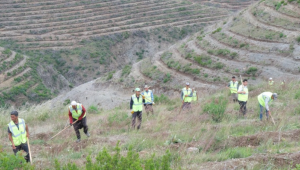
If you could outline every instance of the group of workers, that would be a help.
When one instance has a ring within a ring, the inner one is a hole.
[[[22,150],[26,152],[25,160],[28,162],[30,161],[27,142],[29,136],[28,125],[26,124],[24,119],[18,118],[18,111],[11,111],[11,121],[8,125],[8,133],[9,139],[12,144],[12,148],[15,155],[18,151]],[[140,88],[135,88],[135,94],[132,95],[130,101],[130,107],[132,115],[132,128],[135,129],[135,128],[139,129],[141,128],[142,118],[143,105],[148,116],[150,111],[153,116],[154,112],[153,110],[154,100],[153,91],[149,90],[149,86],[145,85],[143,93]],[[82,104],[72,101],[70,106],[68,107],[68,111],[70,126],[73,126],[76,134],[77,138],[76,142],[80,142],[81,136],[79,130],[83,128],[83,130],[87,137],[91,137],[90,136],[88,129],[86,114],[86,110]],[[240,106],[240,113],[244,116],[246,116],[247,109],[248,93],[249,93],[247,85],[248,85],[248,79],[242,79],[240,86],[235,76],[233,76],[231,81],[229,82],[228,87],[230,89],[231,95],[233,102],[238,102]],[[184,87],[181,91],[181,98],[182,104],[181,109],[190,110],[193,101],[198,101],[198,95],[196,90],[191,88],[189,83],[187,82]],[[263,117],[263,113],[264,107],[266,111],[266,116],[268,120],[270,112],[269,104],[277,98],[277,94],[270,92],[262,92],[258,97],[258,101],[260,108],[260,121]],[[273,87],[274,82],[270,77],[268,84]],[[138,123],[136,125],[136,119],[138,119]]]
[[[229,82],[228,87],[230,89],[231,95],[233,102],[238,102],[240,106],[240,113],[245,117],[246,117],[247,107],[246,107],[248,99],[248,93],[249,93],[247,85],[248,85],[248,81],[247,79],[243,79],[241,85],[237,85],[239,84],[234,75],[232,78],[232,81]],[[272,101],[276,100],[278,96],[277,93],[268,92],[264,92],[257,96],[260,109],[260,120],[262,120],[263,116],[263,111],[265,107],[266,112],[266,116],[267,120],[269,119],[269,115],[271,115],[269,105]],[[274,85],[274,82],[272,78],[269,78],[268,84],[269,86],[270,87]],[[285,81],[282,81],[282,85],[284,85]]]

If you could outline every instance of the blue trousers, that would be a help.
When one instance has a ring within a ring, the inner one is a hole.
[[[259,103],[260,109],[260,120],[262,120],[264,107],[260,104]],[[266,116],[268,120],[269,114],[268,116],[268,111],[266,109]]]

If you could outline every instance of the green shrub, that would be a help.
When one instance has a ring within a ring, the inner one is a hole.
[[[246,74],[250,75],[255,76],[255,75],[258,70],[256,67],[249,67],[247,71],[246,69]]]
[[[239,158],[243,158],[248,157],[252,155],[252,150],[251,148],[243,147],[238,147],[234,148],[231,148],[226,151],[226,153],[228,156],[228,158],[232,159]]]
[[[300,90],[298,91],[297,91],[294,98],[296,99],[300,99]]]
[[[7,170],[21,169],[28,170],[34,170],[34,167],[29,164],[27,164],[24,158],[21,154],[21,152],[18,152],[16,156],[13,154],[7,154],[7,153],[2,151],[2,147],[0,145],[0,169]]]
[[[224,116],[225,111],[227,106],[228,101],[225,97],[221,96],[218,98],[213,98],[211,102],[209,103],[204,105],[203,112],[206,113],[210,114],[212,117],[213,121],[217,122],[221,122]]]
[[[276,10],[277,10],[281,7],[282,3],[280,2],[278,2],[275,6]]]
[[[223,29],[219,27],[219,28],[212,32],[212,34],[214,34],[221,31]]]
[[[170,73],[167,73],[165,76],[165,77],[163,81],[165,83],[169,81],[170,81],[171,77]]]
[[[159,95],[161,96],[154,95],[154,100],[155,104],[171,104],[169,105],[175,104],[174,101],[170,100],[168,97],[163,94]]]
[[[70,99],[66,99],[63,104],[65,106],[70,104],[71,103]]]
[[[212,62],[211,57],[203,54],[202,55],[194,57],[194,60],[199,64],[202,66],[207,66],[211,64]]]
[[[284,35],[285,34],[281,33],[279,35],[280,38],[284,37]]]
[[[124,65],[126,66],[122,69],[122,75],[120,76],[126,76],[130,74],[132,66],[128,65]]]
[[[220,62],[217,62],[213,67],[213,68],[218,69],[222,69],[224,66],[224,64]]]
[[[38,120],[43,121],[45,121],[50,117],[48,113],[47,112],[43,112],[45,113],[41,113],[38,117]]]
[[[90,107],[89,105],[88,111],[87,109],[88,113],[95,114],[99,113],[99,111],[97,107],[93,105],[91,105]]]
[[[297,42],[300,43],[300,37],[299,35],[296,39]]]
[[[111,71],[113,72],[109,72],[107,77],[106,80],[108,80],[112,79],[113,75],[115,72],[116,71]]]

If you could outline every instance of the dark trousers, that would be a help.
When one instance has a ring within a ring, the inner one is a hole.
[[[138,122],[137,129],[140,129],[142,120],[142,111],[137,111],[139,112],[134,112],[132,115],[132,126],[135,130],[136,122],[136,118],[138,118]]]
[[[83,118],[81,119],[83,120],[79,120],[74,124],[73,125],[74,129],[76,133],[77,139],[81,139],[81,135],[80,134],[79,129],[83,128],[84,133],[86,134],[88,131],[88,129],[86,117],[85,117]],[[73,118],[73,122],[74,122],[77,120]]]
[[[247,108],[246,107],[247,101],[238,101],[240,106],[240,113],[244,115],[246,115]]]
[[[13,149],[14,154],[16,155],[17,152],[22,150],[26,152],[26,156],[24,157],[27,162],[31,161],[30,160],[28,147],[27,143],[25,143],[18,146],[15,146],[16,148],[17,149]]]

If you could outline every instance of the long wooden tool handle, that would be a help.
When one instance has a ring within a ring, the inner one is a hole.
[[[267,113],[270,115],[270,116],[274,125],[275,125],[275,122],[270,112]]]
[[[33,159],[31,155],[31,151],[30,147],[29,138],[27,136],[27,143],[29,151],[29,155],[30,163],[33,164]]]
[[[55,135],[48,140],[50,140],[54,138],[55,137],[68,128],[72,126],[70,125],[68,126],[59,132]],[[76,123],[78,120],[76,120],[76,121],[72,123],[72,125]]]
[[[185,98],[185,97],[184,95],[183,101],[179,112],[180,115],[184,102]]]

